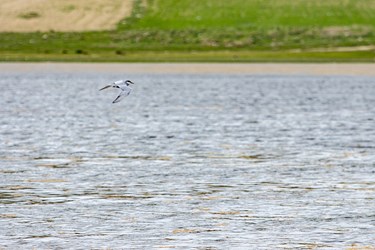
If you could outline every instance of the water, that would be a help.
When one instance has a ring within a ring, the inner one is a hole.
[[[0,112],[0,249],[156,249],[160,248],[195,249],[334,249],[375,247],[375,78],[337,77],[222,75],[129,75],[135,83],[133,93],[118,104],[111,104],[117,91],[97,91],[109,81],[121,79],[120,74],[58,73],[1,73]]]

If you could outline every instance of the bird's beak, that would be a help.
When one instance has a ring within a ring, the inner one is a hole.
[[[132,84],[135,84],[131,81],[128,81]]]

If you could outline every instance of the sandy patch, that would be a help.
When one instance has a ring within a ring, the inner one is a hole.
[[[375,64],[367,63],[0,63],[0,73],[50,72],[65,73],[90,73],[95,72],[98,74],[106,73],[141,74],[228,74],[271,75],[327,75],[358,76],[371,76],[375,77]]]
[[[300,49],[292,49],[288,51],[294,53],[309,52],[345,52],[364,51],[371,51],[375,50],[375,45],[362,45],[364,46],[359,46],[341,47],[322,48]]]
[[[132,10],[133,0],[56,0],[0,0],[0,32],[21,32],[48,31],[52,30],[57,31],[82,31],[105,30],[114,29],[119,21],[125,17],[130,15]]]

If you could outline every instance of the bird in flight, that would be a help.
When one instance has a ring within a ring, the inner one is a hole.
[[[116,98],[112,103],[116,103],[120,101],[123,97],[128,96],[132,90],[132,88],[128,85],[133,84],[134,84],[132,81],[128,80],[119,80],[100,89],[99,91],[112,87],[113,88],[117,88],[121,90],[119,94]]]

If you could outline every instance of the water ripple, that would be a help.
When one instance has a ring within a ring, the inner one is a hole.
[[[167,248],[188,249],[372,249],[375,245],[375,180],[375,132],[374,127],[375,87],[373,78],[347,77],[294,77],[230,75],[141,75],[128,76],[135,81],[134,92],[121,103],[112,105],[113,92],[102,93],[97,91],[105,83],[124,76],[113,74],[94,75],[90,74],[29,73],[24,75],[2,74],[0,84],[7,87],[0,92],[0,175],[0,249],[32,248],[39,249],[141,249]]]

